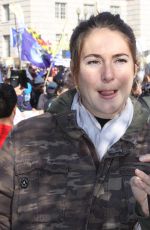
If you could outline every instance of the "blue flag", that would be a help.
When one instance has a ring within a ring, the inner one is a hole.
[[[30,62],[34,65],[40,68],[45,68],[50,66],[51,56],[50,54],[46,53],[46,52],[38,43],[32,36],[30,33],[29,34],[25,28],[24,31],[22,34],[22,43],[21,56],[21,60],[29,61]]]
[[[21,31],[17,31],[16,29],[12,28],[11,29],[10,36],[11,42],[11,46],[13,47],[17,47],[15,46],[20,45],[21,41]]]

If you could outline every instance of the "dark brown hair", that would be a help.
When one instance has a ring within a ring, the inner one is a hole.
[[[4,83],[0,83],[0,118],[2,118],[9,117],[12,113],[12,112],[15,107],[17,103],[17,96],[15,91],[12,85],[11,85]]]
[[[80,23],[75,29],[72,34],[70,41],[71,62],[71,66],[72,74],[76,77],[79,71],[80,65],[80,57],[84,41],[86,37],[91,31],[92,30],[96,28],[107,28],[111,30],[118,31],[122,33],[126,39],[128,43],[135,64],[137,62],[136,57],[136,41],[135,36],[131,27],[122,20],[118,14],[114,15],[109,12],[102,12],[95,16],[92,15],[88,20],[82,21]]]

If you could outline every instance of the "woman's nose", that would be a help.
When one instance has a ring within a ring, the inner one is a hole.
[[[112,81],[114,78],[114,72],[112,67],[111,64],[104,64],[102,74],[102,81],[107,82],[105,83]]]

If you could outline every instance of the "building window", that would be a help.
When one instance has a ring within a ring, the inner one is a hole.
[[[111,5],[110,8],[111,13],[114,14],[120,14],[121,12],[120,6],[116,5]]]
[[[66,18],[66,3],[55,2],[55,17],[57,18],[61,18],[62,19]]]
[[[2,20],[5,21],[9,21],[10,19],[10,13],[9,8],[9,4],[6,4],[2,6]]]
[[[93,4],[84,4],[83,13],[84,15],[84,19],[88,19],[87,18],[95,13],[94,10],[95,12],[95,5]]]
[[[61,39],[62,35],[63,34],[56,34],[56,42],[58,45]]]
[[[3,57],[10,57],[10,36],[8,35],[4,35],[3,38]]]

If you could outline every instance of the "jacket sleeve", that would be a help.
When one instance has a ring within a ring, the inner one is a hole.
[[[150,215],[149,217],[145,217],[141,210],[140,205],[136,204],[135,211],[137,218],[138,216],[138,221],[141,227],[141,230],[150,230]]]
[[[7,139],[4,145],[0,151],[0,229],[2,230],[6,230],[11,229],[11,207],[13,195],[14,184],[13,180],[14,174],[14,156],[10,142]]]

